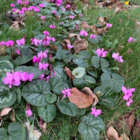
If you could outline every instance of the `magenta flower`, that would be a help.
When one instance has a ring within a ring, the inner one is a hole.
[[[68,89],[64,88],[64,90],[62,90],[63,95],[64,93],[64,97],[65,99],[67,95],[69,97],[71,95],[69,87]]]
[[[26,112],[27,116],[30,117],[33,115],[32,110],[31,109],[27,109]]]
[[[58,7],[61,6],[61,3],[56,3],[56,4]]]
[[[56,26],[51,24],[51,25],[48,26],[52,29],[56,28]]]
[[[44,4],[39,4],[39,7],[44,8]]]
[[[101,114],[101,110],[99,109],[95,110],[97,109],[92,107],[91,110],[92,110],[91,115],[94,115],[96,117]]]
[[[32,6],[28,7],[28,9],[29,11],[34,10],[35,7],[33,6]]]
[[[35,38],[31,39],[32,43],[30,44],[35,44],[35,46],[41,45],[42,41],[42,38],[41,40],[37,39],[33,39]]]
[[[16,51],[19,56],[20,54],[20,50],[19,52],[18,48],[16,48]]]
[[[51,2],[54,2],[54,0],[51,0]]]
[[[32,81],[34,76],[34,75],[35,74],[31,73],[27,75],[29,81]]]
[[[67,44],[67,46],[70,50],[71,49],[75,46],[73,46],[69,44]]]
[[[130,104],[133,103],[133,101],[130,97],[129,100],[126,104],[128,106],[132,105]]]
[[[120,63],[124,62],[124,59],[123,61],[122,56],[119,56],[119,53],[113,53],[112,56],[112,58],[116,59],[115,60],[116,62],[116,60]]]
[[[24,7],[23,6],[22,11],[26,12],[28,10],[26,9],[28,8]]]
[[[128,42],[129,44],[130,42],[133,43],[137,41],[135,38],[131,37],[129,37]]]
[[[33,58],[33,63],[36,63],[34,62],[39,63],[41,60],[42,59],[35,56]]]
[[[50,76],[47,76],[46,79],[48,83]]]
[[[51,37],[51,41],[54,42],[57,40],[53,37]]]
[[[106,50],[105,52],[103,47],[100,51],[99,47],[96,51],[96,52],[99,58],[100,57],[106,57],[107,52]]]
[[[7,47],[12,47],[14,45],[14,41],[12,40],[10,40],[6,42],[5,43]]]
[[[78,23],[76,26],[76,29],[79,29]]]
[[[24,14],[24,11],[19,11],[19,14]]]
[[[52,13],[55,14],[56,14],[57,11],[52,10]]]
[[[83,31],[80,31],[80,35],[85,36],[85,37],[89,35],[88,34],[85,30],[81,30]]]
[[[41,77],[40,75],[37,79],[41,79],[44,80],[44,76],[46,75],[42,74],[41,73]]]
[[[47,56],[46,52],[42,52],[42,50],[39,54],[38,52],[38,58],[42,59],[47,57]]]
[[[109,28],[110,28],[114,25],[109,23],[108,23],[105,25]]]
[[[6,42],[5,41],[1,41],[0,44],[0,46],[2,46],[6,45]]]
[[[83,14],[81,14],[80,17],[83,17]]]
[[[60,25],[63,25],[64,23],[65,22],[61,22]]]
[[[46,16],[41,16],[40,19],[46,19]]]
[[[21,4],[23,2],[21,0],[17,0],[17,3]]]
[[[46,36],[50,35],[49,34],[49,32],[47,31],[43,31],[43,34]]]
[[[90,34],[90,39],[96,39],[98,37],[96,35]]]
[[[12,4],[9,6],[14,7],[15,7],[15,4]]]
[[[46,65],[44,61],[43,64],[40,62],[39,63],[39,69],[41,70],[42,69],[46,70],[46,69],[49,65],[47,62]]]
[[[25,5],[26,3],[28,6],[29,2],[30,1],[25,1]]]
[[[16,41],[17,45],[20,46],[25,45],[25,39],[23,38],[21,39]]]
[[[66,9],[71,7],[70,6],[68,3],[66,6]]]
[[[40,12],[40,9],[38,7],[34,7],[34,11],[36,12]]]
[[[72,15],[70,15],[70,19],[74,19],[74,16]]]
[[[14,8],[13,7],[12,11],[15,12],[18,10]]]
[[[67,9],[63,8],[62,7],[62,11],[65,11]]]

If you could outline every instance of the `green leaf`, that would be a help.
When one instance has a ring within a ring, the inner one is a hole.
[[[21,56],[23,57],[19,56],[14,60],[14,62],[17,66],[20,65],[24,64],[28,62],[33,58],[31,57],[29,57],[25,55],[23,55]]]
[[[102,66],[100,67],[105,68],[109,66],[109,65],[108,61],[106,59],[102,58],[101,59],[101,64],[100,63],[99,65],[100,57],[97,56],[93,56],[91,60],[91,63],[93,67],[98,68],[99,68],[100,65]]]
[[[109,108],[111,108],[115,107],[118,102],[118,93],[113,90],[109,87],[103,86],[98,86],[94,91],[94,92],[97,96],[99,100],[99,104],[103,105]],[[100,96],[99,94],[100,92]]]
[[[94,71],[87,71],[88,73],[89,74],[94,77],[97,78],[97,73]]]
[[[10,61],[6,60],[1,60],[0,63],[0,72],[10,72],[14,69],[13,66],[13,65]]]
[[[39,77],[39,75],[40,77],[42,73],[40,69],[39,71],[39,69],[32,66],[26,67],[28,66],[20,66],[16,67],[15,71],[26,72],[33,73],[34,75],[33,79],[35,79]]]
[[[22,48],[22,55],[25,55],[29,58],[33,57],[34,53],[31,49],[27,48]]]
[[[73,103],[69,102],[66,100],[60,100],[58,103],[58,107],[62,113],[70,116],[76,116],[78,114],[79,110],[77,106]]]
[[[105,124],[102,119],[98,116],[99,117],[94,117],[93,115],[90,115],[82,117],[82,121],[79,125],[78,129],[79,131],[82,135],[84,140],[99,140],[99,132],[105,129]]]
[[[93,77],[86,75],[84,77],[85,81],[91,84],[92,84],[96,83],[96,81]]]
[[[45,94],[45,98],[48,103],[53,103],[57,100],[57,96],[55,94],[51,93],[46,95]]]
[[[0,109],[1,109],[9,107],[15,103],[16,99],[16,95],[12,90],[10,93],[8,86],[7,88],[4,86],[0,86]]]
[[[78,88],[79,89],[81,89],[85,87],[86,83],[83,77],[81,78],[77,78],[79,79],[74,78],[73,82],[74,86]]]
[[[87,68],[88,66],[88,62],[84,60],[80,59],[82,58],[77,59],[79,58],[75,58],[74,60],[73,58],[73,62],[80,67],[82,67]]]
[[[46,105],[48,106],[41,107],[37,107],[38,113],[41,118],[45,121],[47,122],[51,122],[56,116],[56,109],[55,105]]]
[[[111,47],[112,44],[113,43],[108,40],[107,39],[105,43],[106,47],[110,48],[108,47]]]
[[[77,55],[77,58],[86,59],[87,59],[91,58],[91,54],[86,50],[82,51]]]
[[[114,49],[119,42],[117,39],[115,39],[111,46],[111,48],[113,48]]]
[[[75,68],[72,72],[72,73],[75,77],[76,78],[80,78],[84,76],[85,74],[85,68],[82,67],[79,67]]]
[[[113,89],[114,91],[119,92],[121,91],[122,86],[124,86],[125,82],[123,77],[121,75],[114,73],[113,74],[103,73],[101,76],[101,82],[103,86],[109,87]]]
[[[31,82],[27,84],[23,87],[22,94],[23,96],[27,101],[29,103],[36,106],[43,106],[47,105],[47,101],[45,99],[45,95],[50,93],[50,88],[49,84],[45,81],[43,80],[38,79],[34,80]]]
[[[8,125],[8,130],[4,129],[5,128],[0,128],[0,140],[26,140],[26,131],[24,127],[24,126],[17,122],[12,122],[14,123],[10,123],[9,127]]]

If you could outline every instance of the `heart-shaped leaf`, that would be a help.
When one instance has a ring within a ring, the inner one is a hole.
[[[124,86],[125,82],[123,77],[121,75],[114,73],[113,74],[103,73],[101,76],[101,81],[102,85],[107,87],[111,87],[114,91],[119,92],[121,91],[122,86]]]
[[[98,86],[94,91],[94,92],[99,98],[99,104],[101,104],[109,108],[111,108],[115,107],[118,102],[118,93],[113,90],[109,87],[102,86]]]
[[[6,72],[10,72],[14,69],[13,66],[13,65],[10,61],[6,60],[1,60],[0,63],[0,72],[4,72],[2,71]]]
[[[24,127],[24,126],[17,122],[13,122],[15,123],[11,123],[8,127],[8,130],[4,129],[5,128],[0,128],[0,140],[26,140],[26,131]]]
[[[57,96],[55,94],[51,93],[50,93],[46,95],[45,94],[45,98],[48,103],[53,103],[57,100]]]
[[[80,67],[82,67],[87,68],[88,66],[88,62],[79,58],[75,58],[74,60],[73,58],[73,62]]]
[[[98,68],[99,68],[100,65],[101,65],[102,68],[105,68],[109,66],[109,64],[107,60],[103,58],[102,57],[100,62],[100,57],[96,56],[93,56],[91,60],[91,63],[93,67]],[[101,63],[102,64],[100,64],[100,63]]]
[[[78,114],[79,110],[77,106],[73,103],[69,102],[66,100],[62,100],[58,102],[58,107],[62,113],[70,116],[76,116]]]
[[[84,76],[85,74],[85,68],[82,67],[79,67],[75,68],[72,72],[72,73],[75,77],[76,78],[80,78]]]
[[[45,121],[47,122],[51,122],[56,116],[56,109],[55,105],[46,105],[48,106],[38,107],[37,108],[38,112],[40,117]]]
[[[39,77],[39,75],[40,77],[42,73],[40,69],[39,71],[39,69],[32,66],[26,67],[28,66],[20,66],[16,68],[15,71],[26,72],[33,73],[34,75],[33,79],[35,79]]]
[[[47,105],[47,101],[45,99],[45,95],[50,93],[50,88],[49,84],[45,81],[43,80],[38,79],[34,80],[31,82],[27,84],[23,87],[22,94],[23,96],[27,101],[29,103],[36,106],[43,106]]]
[[[82,117],[82,121],[79,125],[78,129],[79,131],[82,135],[84,140],[99,140],[99,133],[100,131],[105,129],[105,124],[102,119],[98,116],[99,117],[94,117],[93,115],[90,115]]]

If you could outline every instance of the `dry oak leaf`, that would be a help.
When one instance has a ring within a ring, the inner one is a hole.
[[[140,139],[140,121],[139,120],[135,120],[135,122],[132,133],[132,137],[135,139],[139,139],[138,140]]]
[[[120,118],[119,123],[117,120],[116,124],[116,128],[118,129],[118,132],[125,132],[127,136],[129,136],[133,127],[135,120],[135,110],[136,109],[132,110],[132,112],[126,114],[122,117]]]
[[[64,71],[65,71],[67,76],[68,76],[70,80],[73,80],[74,79],[74,75],[72,75],[72,72],[69,68],[65,67]]]
[[[107,138],[110,140],[118,140],[119,138],[117,131],[112,127],[114,126],[110,126],[107,131]]]
[[[81,22],[81,27],[84,29],[90,28],[90,26],[84,21]]]
[[[124,134],[121,135],[118,140],[130,140],[128,136],[124,133]]]
[[[91,96],[92,95],[86,94],[80,91],[75,87],[73,88],[70,90],[71,94],[72,95],[68,97],[70,101],[71,102],[77,105],[78,108],[86,108],[93,104],[93,101],[96,99]]]

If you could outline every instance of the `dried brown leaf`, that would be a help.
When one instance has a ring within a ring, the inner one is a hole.
[[[13,23],[10,27],[9,29],[13,29],[14,31],[18,31],[19,30],[19,26],[18,22],[14,21],[16,22],[13,22]]]
[[[84,87],[86,88],[82,89],[82,93],[83,92],[90,95],[94,100],[93,103],[94,107],[98,102],[98,99],[96,95],[93,93],[89,87]]]
[[[0,114],[0,117],[10,114],[8,113],[13,109],[9,108],[6,108],[2,110]]]
[[[118,140],[119,136],[118,137],[118,132],[112,127],[114,126],[110,126],[107,131],[107,138],[110,140]]]
[[[94,98],[88,94],[86,94],[80,91],[75,87],[71,89],[71,96],[68,97],[70,101],[71,102],[77,105],[79,109],[80,108],[86,108],[93,104]]]
[[[67,76],[68,76],[70,80],[73,80],[74,79],[74,75],[72,75],[72,72],[69,68],[65,67],[64,71],[65,71]]]
[[[43,133],[46,134],[47,134],[47,123],[45,122],[42,126]]]
[[[71,45],[71,43],[69,39],[64,39],[64,40],[66,43]]]
[[[64,50],[68,50],[68,49],[67,45],[61,42],[60,43],[62,46]]]
[[[130,140],[128,136],[124,133],[124,134],[121,135],[118,140]]]
[[[91,27],[84,21],[82,21],[81,26],[83,29],[86,29]]]
[[[140,140],[140,121],[139,120],[135,120],[134,129],[133,127],[132,136],[133,138],[138,140],[139,138]]]
[[[99,17],[98,24],[102,25],[106,25],[106,18],[102,17]]]
[[[50,45],[52,44],[48,45],[55,50],[56,52],[58,47],[54,45]]]

